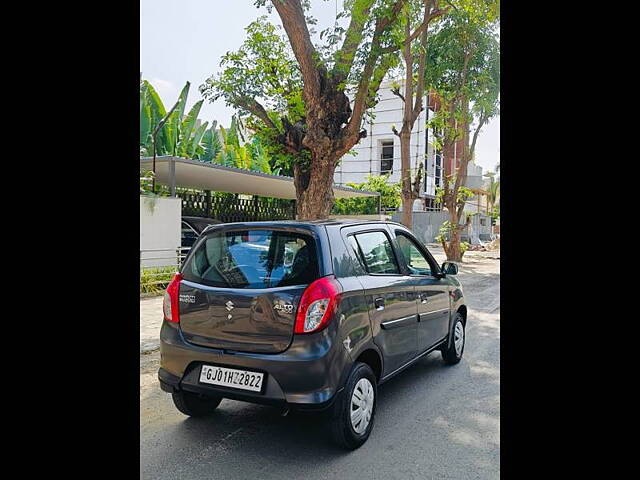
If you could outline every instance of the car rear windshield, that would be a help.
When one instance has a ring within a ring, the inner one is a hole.
[[[231,231],[213,232],[197,245],[182,269],[182,273],[185,280],[216,287],[261,289],[294,285],[306,285],[318,278],[318,265],[314,240],[311,236],[295,232],[271,230],[241,230]]]

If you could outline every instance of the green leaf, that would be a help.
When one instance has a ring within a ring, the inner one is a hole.
[[[147,89],[145,85],[141,83],[140,92],[140,131],[139,144],[146,148],[150,141],[149,136],[151,132],[152,125],[151,110],[147,100]]]
[[[159,96],[154,88],[147,80],[143,81],[144,98],[145,108],[148,109],[150,121],[150,129],[145,146],[147,151],[151,153],[153,149],[151,134],[154,129],[165,116],[167,112]],[[162,155],[167,153],[167,136],[163,128],[157,135],[157,143],[156,147],[158,155]]]
[[[177,146],[180,134],[180,126],[184,113],[185,106],[190,86],[190,82],[187,81],[181,92],[176,103],[176,107],[170,116],[163,128],[165,130],[167,137],[167,153],[171,155],[177,154]]]
[[[198,116],[203,103],[203,99],[194,104],[187,115],[184,119],[181,124],[179,145],[178,146],[178,151],[180,156],[189,157],[189,152],[191,149],[191,134],[198,119]]]
[[[204,161],[208,162],[212,162],[222,149],[222,144],[220,140],[220,136],[216,130],[217,128],[217,121],[214,120],[211,127],[204,133],[202,142],[204,149],[203,156],[200,158]]]
[[[189,142],[189,149],[187,153],[187,158],[193,158],[196,154],[198,147],[201,147],[200,142],[208,126],[208,122],[203,123],[195,132],[193,138]]]

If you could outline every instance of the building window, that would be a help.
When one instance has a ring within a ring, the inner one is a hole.
[[[392,173],[393,169],[394,148],[394,144],[393,139],[389,141],[382,141],[381,144],[382,149],[381,156],[381,163],[380,170],[381,174]]]
[[[486,220],[485,218],[481,218],[480,221],[480,225],[482,226],[486,226]]]
[[[436,187],[441,187],[442,185],[442,157],[440,153],[436,153],[435,158],[435,183]]]

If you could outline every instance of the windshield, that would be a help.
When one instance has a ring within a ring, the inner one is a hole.
[[[233,288],[268,288],[295,285],[306,285],[318,278],[318,267],[314,242],[312,236],[291,232],[268,230],[245,230],[210,233],[204,241],[199,244],[184,266],[182,273],[186,280],[211,286]]]

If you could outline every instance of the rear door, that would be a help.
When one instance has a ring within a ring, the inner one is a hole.
[[[180,327],[186,340],[194,344],[215,348],[249,352],[276,353],[286,350],[292,341],[296,310],[304,288],[319,276],[318,259],[318,239],[313,232],[292,231],[260,228],[238,230],[220,229],[210,232],[198,241],[181,271],[184,278],[180,286]]]
[[[412,277],[402,274],[390,240],[389,233],[383,225],[375,228],[350,227],[343,229],[345,239],[353,254],[363,266],[367,274],[359,278],[363,285],[375,342],[382,351],[384,358],[383,375],[387,375],[402,366],[414,357],[418,346],[417,339],[417,307],[415,289]]]
[[[439,268],[432,256],[428,254],[425,247],[412,235],[407,231],[396,228],[394,231],[396,244],[410,275],[414,280],[417,296],[418,318],[418,352],[421,353],[445,338],[448,332],[450,310],[449,291],[449,286],[447,281],[433,275]]]

